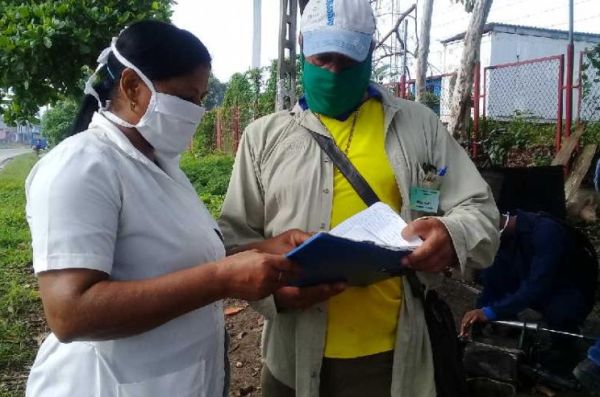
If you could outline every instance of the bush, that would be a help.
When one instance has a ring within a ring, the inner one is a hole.
[[[55,146],[68,136],[77,113],[78,109],[78,105],[74,100],[68,99],[56,103],[53,107],[45,112],[41,120],[41,134],[47,138],[51,146]]]
[[[493,164],[501,166],[505,165],[509,152],[515,150],[523,150],[535,147],[545,147],[553,145],[555,137],[555,124],[550,124],[542,123],[530,114],[516,111],[512,118],[508,121],[501,121],[486,119],[481,119],[481,130],[484,131],[482,142],[485,151],[489,156]],[[547,156],[539,154],[535,161],[536,164],[544,164],[548,162]]]
[[[193,139],[192,150],[195,156],[202,156],[212,152],[215,150],[216,136],[215,138],[216,117],[217,109],[213,109],[206,113],[196,131],[196,133]]]
[[[202,156],[195,156],[192,152],[187,152],[182,156],[181,167],[184,172],[188,177],[199,195],[213,216],[217,217],[220,212],[222,203],[227,190],[234,160],[232,156],[220,154],[213,154]]]
[[[584,133],[582,137],[582,144],[586,145],[589,144],[600,144],[600,122],[588,122],[585,127]]]

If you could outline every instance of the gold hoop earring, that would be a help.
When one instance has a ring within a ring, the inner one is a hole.
[[[130,107],[131,111],[135,111],[136,103],[134,102],[130,102]]]

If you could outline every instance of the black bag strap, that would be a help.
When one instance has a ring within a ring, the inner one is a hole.
[[[380,201],[380,199],[367,182],[354,166],[343,152],[339,148],[332,139],[328,137],[311,130],[309,131],[320,147],[331,159],[334,164],[340,171],[365,203],[368,207]]]
[[[380,201],[380,199],[357,169],[350,161],[346,155],[342,152],[332,139],[328,137],[311,130],[308,130],[323,151],[329,156],[333,163],[340,171],[368,207]],[[407,269],[405,275],[406,276],[414,296],[425,302],[425,286],[418,278],[413,270]]]

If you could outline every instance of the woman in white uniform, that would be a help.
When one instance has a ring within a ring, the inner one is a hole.
[[[169,24],[147,20],[128,27],[99,58],[99,67],[86,86],[86,96],[75,125],[76,134],[62,142],[35,166],[26,182],[28,220],[32,234],[33,262],[48,323],[53,332],[42,344],[29,376],[27,396],[77,397],[222,396],[224,391],[224,324],[221,298],[232,297],[251,300],[265,297],[294,277],[295,267],[281,255],[307,237],[295,230],[258,244],[226,258],[218,226],[179,167],[179,155],[185,150],[203,114],[200,103],[206,94],[212,58],[203,44],[192,34]]]

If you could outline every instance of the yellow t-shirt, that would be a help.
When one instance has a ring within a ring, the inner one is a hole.
[[[330,358],[355,358],[393,350],[399,313],[403,297],[401,278],[397,277],[379,282],[366,287],[350,287],[342,293],[329,300],[327,333],[324,356]],[[382,104],[378,99],[372,98],[364,102],[359,108],[354,131],[347,154],[349,159],[363,176],[381,200],[399,212],[402,201],[395,177],[384,148],[384,116]],[[366,208],[365,204],[343,175],[335,168],[331,228]],[[320,115],[321,120],[331,134],[339,148],[344,152],[350,136],[354,115],[350,115],[346,120],[342,121]]]

